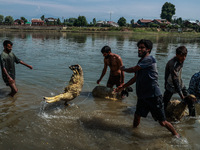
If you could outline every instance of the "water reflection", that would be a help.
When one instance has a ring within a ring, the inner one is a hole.
[[[199,115],[195,118],[186,118],[181,122],[173,124],[183,137],[183,141],[174,141],[173,137],[149,116],[141,121],[140,127],[134,130],[132,128],[133,116],[137,99],[135,91],[128,96],[125,100],[116,102],[93,98],[91,94],[92,89],[96,86],[96,81],[99,77],[103,68],[103,57],[100,51],[104,45],[110,45],[112,52],[120,55],[126,67],[132,67],[139,61],[136,43],[143,38],[152,40],[154,46],[151,54],[157,59],[159,78],[159,85],[164,92],[164,69],[167,61],[174,56],[176,47],[184,44],[188,49],[188,55],[184,64],[182,77],[186,86],[188,86],[190,78],[194,73],[199,71],[200,58],[200,39],[195,37],[167,36],[167,35],[136,33],[131,34],[115,33],[84,33],[52,32],[0,32],[0,42],[9,39],[14,42],[13,49],[14,53],[20,58],[29,64],[33,65],[34,70],[31,71],[26,69],[21,65],[16,65],[16,81],[19,91],[15,100],[6,96],[10,89],[4,85],[2,79],[0,79],[0,123],[0,149],[12,149],[17,146],[20,149],[29,149],[31,144],[32,149],[54,149],[55,145],[57,149],[129,149],[137,148],[140,149],[175,149],[179,148],[192,149],[199,148],[198,139],[200,135],[199,131]],[[73,64],[81,64],[84,74],[84,85],[81,95],[72,101],[72,105],[67,108],[63,106],[63,102],[47,105],[43,101],[43,96],[52,95],[63,92],[64,87],[67,85],[72,73],[67,67]],[[134,74],[125,74],[125,82],[132,78]],[[108,73],[101,82],[102,86],[106,84],[108,77]],[[173,98],[180,98],[176,94]],[[197,108],[198,115],[200,109]]]

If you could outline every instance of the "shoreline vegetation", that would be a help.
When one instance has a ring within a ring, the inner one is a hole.
[[[65,32],[84,33],[111,33],[130,34],[138,33],[147,34],[157,34],[177,36],[177,35],[184,36],[200,36],[200,33],[192,30],[182,32],[178,32],[178,29],[167,29],[163,30],[159,28],[154,28],[144,27],[140,28],[126,27],[72,27],[54,26],[15,26],[17,25],[11,26],[7,26],[1,25],[0,28],[0,32],[4,31],[15,32],[35,32],[39,31],[46,32],[53,32],[51,31],[60,32]]]

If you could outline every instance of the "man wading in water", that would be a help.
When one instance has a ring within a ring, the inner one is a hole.
[[[16,86],[15,79],[15,63],[19,63],[31,69],[33,69],[32,66],[29,65],[25,63],[15,56],[15,55],[12,51],[12,47],[13,43],[11,41],[7,40],[6,39],[3,43],[4,49],[0,56],[0,62],[2,71],[2,75],[3,79],[7,86],[10,86],[11,90],[10,96],[14,96],[17,92],[18,90]]]
[[[158,83],[158,75],[156,65],[156,61],[154,57],[150,56],[151,51],[153,46],[152,42],[148,40],[142,39],[137,43],[138,51],[138,57],[141,57],[136,66],[129,68],[121,68],[121,71],[122,70],[129,73],[135,73],[134,77],[127,82],[127,83],[122,86],[120,86],[114,91],[118,92],[131,85],[136,82],[136,91],[138,99],[136,107],[136,110],[134,118],[133,127],[137,127],[140,123],[141,116],[142,117],[146,117],[149,112],[151,112],[152,116],[153,117],[155,121],[159,121],[160,125],[168,129],[171,133],[177,137],[179,137],[179,135],[175,130],[171,123],[169,123],[166,119],[163,105],[163,101],[161,92]]]
[[[110,73],[109,78],[107,83],[107,87],[112,88],[115,84],[116,86],[117,87],[124,84],[124,72],[119,69],[123,66],[122,60],[120,56],[111,52],[111,48],[108,46],[104,46],[101,50],[102,53],[104,57],[104,67],[101,75],[99,79],[98,81],[97,79],[97,83],[98,85],[106,73],[107,72],[107,68],[109,65],[110,69]]]

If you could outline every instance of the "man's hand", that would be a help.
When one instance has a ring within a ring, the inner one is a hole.
[[[114,92],[118,93],[119,92],[120,92],[124,89],[123,86],[124,85],[122,85],[118,86],[115,90],[114,88]]]
[[[101,80],[99,80],[101,79],[97,80],[97,84],[101,84],[100,83]]]
[[[30,65],[26,66],[32,70],[34,68]]]
[[[126,70],[125,69],[125,66],[121,66],[120,69],[122,71]]]
[[[121,82],[120,86],[117,87],[123,87],[124,83],[123,81],[123,83]]]
[[[183,94],[180,94],[180,97],[183,101],[184,99],[185,98]]]

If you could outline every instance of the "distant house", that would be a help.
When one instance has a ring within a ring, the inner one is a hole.
[[[165,25],[172,24],[170,22],[165,19],[154,19],[152,22],[159,25],[162,24],[167,24]]]
[[[140,19],[136,22],[140,25],[138,26],[148,26],[151,22],[152,24],[152,20],[142,19]]]
[[[114,27],[119,27],[118,23],[111,21],[107,21],[107,24]]]
[[[137,23],[135,23],[131,25],[133,26],[131,27],[139,27],[141,26]]]
[[[100,27],[104,25],[105,23],[106,25],[106,21],[97,21],[96,24],[96,26]]]
[[[14,21],[14,25],[24,25],[24,21],[19,19],[17,19]]]
[[[40,19],[32,19],[31,22],[33,26],[39,26],[44,25],[44,21]]]
[[[58,21],[56,20],[58,19],[52,18],[45,18],[45,22],[48,24],[53,24]]]
[[[184,22],[185,27],[186,26],[191,25],[197,25],[199,24],[195,21],[192,21],[188,20]]]
[[[25,25],[31,26],[31,22],[26,22]]]
[[[102,26],[106,26],[119,27],[118,23],[117,23],[113,21],[97,21],[96,25],[100,27]]]

